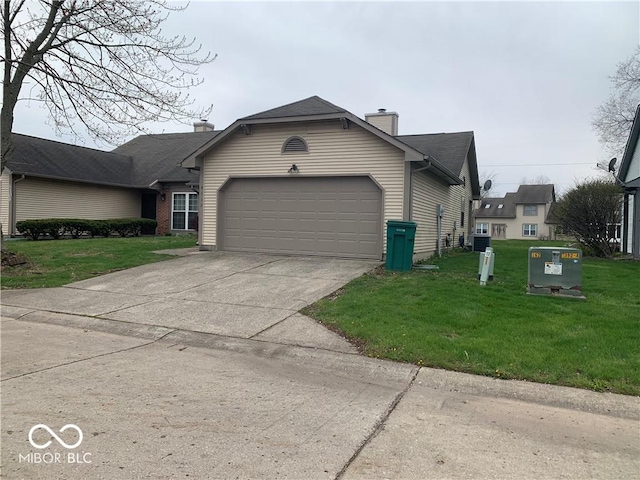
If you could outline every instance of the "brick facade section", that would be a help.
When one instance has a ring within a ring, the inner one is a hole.
[[[167,186],[162,186],[161,194],[157,198],[157,235],[164,235],[170,232],[171,204],[172,195],[171,194],[171,188]],[[166,198],[162,201],[162,195]]]

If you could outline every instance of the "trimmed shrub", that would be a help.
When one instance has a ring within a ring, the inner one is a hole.
[[[157,221],[149,219],[139,218],[131,218],[127,219],[90,220],[80,219],[49,219],[27,220],[20,221],[16,223],[16,229],[25,236],[37,241],[43,235],[47,235],[54,239],[58,239],[63,235],[69,235],[73,238],[79,238],[80,236],[87,235],[92,237],[99,236],[108,237],[113,233],[117,233],[122,237],[131,236],[139,236],[144,228],[155,228],[157,225]]]
[[[18,221],[16,224],[16,229],[25,236],[30,238],[33,240],[38,240],[39,237],[46,232],[47,227],[46,223],[40,220],[25,220],[23,221]]]

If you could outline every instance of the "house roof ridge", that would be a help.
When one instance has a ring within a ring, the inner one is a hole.
[[[330,102],[316,95],[310,97],[318,100],[329,106],[341,111],[348,112],[345,108],[341,107]]]
[[[463,134],[474,134],[476,133],[472,130],[465,130],[467,131],[445,132],[430,133],[426,133],[418,134],[420,133],[412,134],[407,134],[397,135],[394,137],[403,137],[416,136],[437,135],[442,135]]]

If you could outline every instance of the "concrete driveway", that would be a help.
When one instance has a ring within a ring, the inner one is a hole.
[[[244,338],[250,338],[343,351],[355,351],[350,344],[322,327],[312,320],[297,313],[300,309],[330,294],[351,280],[376,267],[379,262],[310,257],[289,257],[239,253],[207,252],[134,268],[51,289],[2,291],[2,303],[6,313],[9,307],[22,308],[27,320],[42,311],[91,317],[95,319],[110,320],[136,325],[145,325]]]

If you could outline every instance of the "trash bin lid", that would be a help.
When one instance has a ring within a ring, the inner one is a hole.
[[[387,226],[390,227],[416,227],[417,223],[412,221],[392,220],[388,220],[387,222]]]

